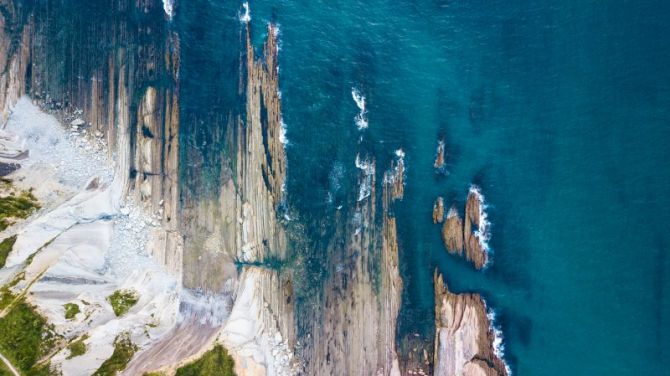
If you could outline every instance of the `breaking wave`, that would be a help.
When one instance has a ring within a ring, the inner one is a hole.
[[[174,0],[163,0],[163,8],[166,14],[171,19],[173,18],[175,10],[174,7]]]
[[[489,308],[487,311],[487,318],[489,322],[489,328],[493,335],[494,336],[492,344],[494,355],[502,361],[509,376],[513,375],[512,374],[511,369],[507,363],[504,358],[504,353],[505,347],[503,341],[503,334],[501,329],[495,325],[495,321],[496,315],[494,310]]]
[[[250,12],[249,3],[247,2],[242,3],[243,12],[240,13],[239,18],[240,22],[247,23],[251,22],[251,16]]]
[[[474,235],[476,236],[481,247],[487,254],[490,252],[489,239],[490,241],[490,223],[488,220],[486,210],[487,206],[484,198],[479,187],[475,185],[471,185],[469,192],[470,193],[475,195],[479,203],[479,224],[478,228],[474,231]]]
[[[360,156],[361,155],[357,154],[355,164],[358,169],[362,170],[359,180],[360,187],[359,188],[359,193],[357,201],[361,201],[370,196],[371,195],[373,180],[373,176],[375,172],[375,162],[367,159],[361,160]]]
[[[367,112],[366,107],[366,98],[362,94],[357,88],[352,88],[352,97],[360,111],[358,115],[354,118],[356,126],[360,130],[366,129],[368,126],[368,121],[366,116]]]

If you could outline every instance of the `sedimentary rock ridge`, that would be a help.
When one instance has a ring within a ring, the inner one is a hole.
[[[320,315],[313,320],[308,346],[305,350],[307,365],[306,374],[323,375],[333,374],[368,375],[399,375],[400,371],[395,341],[397,317],[400,306],[403,282],[400,277],[398,261],[398,244],[396,219],[392,213],[393,202],[402,198],[404,193],[403,183],[404,163],[399,152],[388,170],[383,174],[381,200],[381,222],[377,218],[378,206],[377,183],[375,177],[375,162],[369,158],[357,157],[360,190],[369,194],[358,194],[350,218],[338,218],[338,229],[328,249],[329,254],[333,255],[329,279],[325,282],[323,303]]]
[[[435,324],[434,375],[479,376],[507,376],[508,372],[503,361],[498,355],[494,346],[496,342],[495,333],[488,318],[486,304],[478,294],[454,294],[449,291],[441,275],[435,272],[434,277],[435,301]]]

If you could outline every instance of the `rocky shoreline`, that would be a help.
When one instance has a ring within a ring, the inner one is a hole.
[[[478,294],[455,294],[449,291],[441,275],[436,271],[434,275],[435,301],[435,328],[434,375],[495,376],[508,376],[509,372],[503,360],[497,356],[494,346],[496,342],[494,330],[488,316],[486,304]]]

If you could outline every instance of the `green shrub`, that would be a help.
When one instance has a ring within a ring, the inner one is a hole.
[[[218,343],[213,349],[207,352],[199,359],[178,369],[176,373],[177,376],[234,376],[234,361],[225,348]]]
[[[117,290],[111,295],[106,299],[111,305],[116,316],[118,317],[128,312],[130,308],[136,304],[139,299],[136,292],[131,290]]]
[[[38,361],[52,350],[55,345],[56,335],[52,326],[48,325],[46,319],[41,316],[27,303],[21,301],[13,306],[0,321],[0,351],[18,368],[28,375],[36,375],[49,374],[49,365],[37,365]]]
[[[4,267],[6,262],[6,260],[9,254],[12,250],[17,238],[17,236],[15,235],[5,239],[1,242],[0,243],[0,268]]]
[[[87,348],[86,344],[84,342],[88,337],[88,335],[84,335],[84,336],[77,340],[72,342],[68,346],[70,353],[67,359],[70,359],[79,356],[83,355],[86,352]]]
[[[13,223],[12,218],[17,218],[24,219],[31,215],[35,211],[40,208],[38,201],[30,191],[22,191],[18,196],[11,194],[8,196],[0,197],[0,231],[4,230]]]
[[[79,307],[77,304],[73,303],[66,303],[65,305],[64,303],[65,313],[65,317],[67,320],[71,320],[75,318],[75,317],[80,311]]]
[[[138,349],[136,345],[131,342],[129,333],[125,332],[117,336],[114,343],[114,351],[111,357],[107,359],[93,375],[94,376],[113,376],[124,370]]]

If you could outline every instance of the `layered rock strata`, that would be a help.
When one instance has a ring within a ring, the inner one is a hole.
[[[99,13],[93,4],[86,3],[81,6],[91,7],[90,12],[60,10],[55,13],[51,10],[57,6],[50,1],[40,2],[3,0],[0,4],[0,25],[4,26],[0,32],[0,119],[6,120],[12,107],[22,94],[28,94],[44,109],[53,113],[64,123],[70,123],[73,130],[104,140],[122,180],[123,189],[151,212],[160,217],[165,230],[153,248],[156,258],[177,276],[181,270],[181,239],[178,233],[179,135],[179,98],[178,93],[179,45],[178,36],[165,28],[161,1],[151,0],[136,2],[121,1],[108,4],[110,14],[136,14],[142,21],[134,22],[128,17],[116,17]],[[80,26],[76,29],[65,26],[75,24]]]
[[[435,326],[434,375],[479,376],[507,376],[509,373],[495,346],[497,342],[492,325],[488,317],[486,304],[478,294],[454,294],[449,291],[441,275],[435,272],[434,277],[435,301]]]
[[[329,254],[336,255],[331,265],[330,276],[325,285],[321,316],[315,317],[305,356],[308,361],[306,374],[322,374],[399,375],[400,371],[395,341],[397,320],[403,284],[399,273],[397,226],[393,210],[393,202],[402,198],[404,194],[403,181],[404,162],[400,153],[383,175],[381,197],[376,194],[375,163],[372,159],[358,157],[357,163],[359,174],[358,185],[369,194],[356,201],[354,210],[349,218],[337,218],[345,223],[337,231],[328,249]],[[380,208],[381,216],[376,217]],[[377,202],[381,198],[381,208]]]

